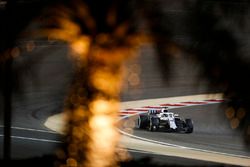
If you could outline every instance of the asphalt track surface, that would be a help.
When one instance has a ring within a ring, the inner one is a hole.
[[[195,106],[176,109],[169,110],[179,114],[185,118],[190,118],[190,115],[194,122],[194,132],[190,134],[161,131],[155,133],[142,129],[135,129],[133,135],[161,142],[174,144],[175,145],[194,148],[203,150],[207,150],[216,152],[249,157],[250,153],[249,149],[245,144],[241,136],[243,134],[240,132],[232,131],[228,123],[228,121],[224,116],[220,117],[218,113],[220,109],[220,104],[208,104],[210,105]]]
[[[48,154],[55,153],[56,148],[61,145],[61,136],[48,129],[43,125],[46,119],[53,114],[60,113],[63,107],[63,100],[67,92],[72,75],[72,65],[67,56],[68,49],[65,44],[54,42],[50,42],[42,41],[35,41],[35,49],[31,52],[22,52],[20,57],[16,59],[14,68],[31,61],[34,66],[26,71],[21,79],[22,82],[20,94],[16,94],[13,99],[12,136],[12,158],[25,158],[41,156]],[[219,90],[208,90],[206,81],[198,77],[198,68],[191,60],[178,58],[172,62],[169,82],[164,81],[159,70],[159,66],[156,62],[153,49],[146,45],[140,52],[138,58],[127,62],[126,66],[130,69],[135,64],[139,65],[139,69],[140,84],[135,86],[129,84],[125,78],[124,90],[121,95],[121,100],[126,101],[186,95],[217,92]],[[194,119],[195,125],[194,133],[190,134],[179,134],[158,132],[153,134],[143,130],[135,130],[135,135],[160,141],[166,141],[176,144],[192,146],[198,148],[214,150],[221,150],[230,153],[250,156],[249,150],[246,151],[241,139],[240,132],[232,132],[226,120],[221,121],[220,118],[225,118],[222,112],[218,112],[218,105],[211,105],[209,106],[203,106],[174,110],[184,117],[190,117]],[[188,159],[155,155],[151,155],[147,153],[134,150],[130,150],[131,154],[136,158],[151,157],[158,163],[163,163],[167,162],[172,164],[191,165],[218,165],[213,163]],[[0,148],[3,149],[3,128],[0,126]],[[25,47],[27,41],[20,41],[20,47]],[[0,119],[3,118],[3,112],[1,112]],[[218,113],[222,113],[220,117],[217,117]],[[1,119],[0,125],[3,125],[3,120]],[[0,155],[2,158],[2,151]]]

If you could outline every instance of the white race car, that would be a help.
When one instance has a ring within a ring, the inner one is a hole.
[[[149,109],[147,113],[139,115],[137,121],[137,128],[143,129],[147,129],[150,131],[157,131],[162,130],[174,132],[179,132],[192,133],[193,131],[193,121],[190,119],[181,119],[179,115],[169,111],[165,106],[164,108],[160,109]]]

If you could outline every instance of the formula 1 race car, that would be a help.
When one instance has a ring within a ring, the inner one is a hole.
[[[147,129],[150,131],[158,131],[162,130],[170,132],[179,132],[192,133],[193,131],[193,121],[190,119],[183,119],[177,114],[172,113],[174,112],[169,112],[169,111],[166,107],[159,110],[160,109],[149,109],[147,113],[145,114],[141,114],[138,116],[137,123],[137,128],[143,129]]]

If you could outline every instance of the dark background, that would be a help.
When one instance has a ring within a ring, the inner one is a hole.
[[[133,64],[139,64],[141,69],[139,85],[130,85],[125,80],[125,89],[120,96],[122,101],[194,94],[223,92],[228,101],[228,105],[233,107],[236,111],[241,107],[247,111],[246,115],[240,123],[239,129],[245,131],[244,139],[248,145],[249,136],[248,132],[249,124],[250,76],[249,34],[250,27],[249,1],[243,0],[231,0],[227,1],[219,0],[194,0],[177,2],[160,0],[155,1],[146,0],[142,1],[130,1],[122,2],[129,6],[122,9],[120,21],[127,19],[132,20],[131,33],[145,31],[141,23],[146,24],[146,33],[153,37],[153,45],[143,45],[138,58],[127,64],[128,68]],[[0,50],[1,56],[0,79],[2,96],[1,115],[2,121],[7,126],[3,130],[7,139],[5,146],[6,151],[8,152],[10,130],[8,128],[11,120],[18,125],[19,114],[26,119],[30,111],[25,109],[26,113],[19,113],[15,115],[15,111],[24,111],[15,109],[18,102],[14,101],[15,98],[25,102],[27,106],[33,106],[35,97],[37,97],[35,104],[41,109],[45,103],[53,102],[46,113],[46,105],[44,114],[35,111],[35,117],[42,122],[49,115],[60,112],[67,88],[71,84],[73,69],[66,57],[67,47],[63,41],[48,41],[46,37],[33,40],[39,49],[30,54],[21,52],[24,58],[12,59],[5,59],[5,55],[14,47],[24,45],[34,37],[21,35],[25,31],[31,31],[41,26],[46,17],[40,15],[49,8],[63,4],[70,7],[71,1],[49,1],[45,0],[21,1],[8,1],[0,1]],[[85,1],[93,12],[96,20],[100,26],[97,33],[113,31],[102,24],[102,17],[113,0],[103,2],[93,1]],[[32,24],[34,18],[41,24]],[[58,75],[62,69],[65,76]],[[42,90],[43,85],[48,86],[46,90]],[[56,89],[52,86],[55,82],[61,84],[56,84]],[[36,124],[36,120],[31,119],[32,123]],[[33,93],[30,97],[25,94]],[[31,55],[35,58],[26,58]],[[87,28],[82,24],[82,29]],[[35,110],[31,107],[30,112]],[[27,121],[26,125],[31,123]],[[38,87],[39,91],[35,92]]]

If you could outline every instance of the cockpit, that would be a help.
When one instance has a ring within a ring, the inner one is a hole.
[[[165,113],[169,111],[167,109],[163,109],[163,110],[161,111]]]
[[[174,117],[173,113],[166,113],[161,115],[163,116],[161,117],[166,117],[173,118]]]

